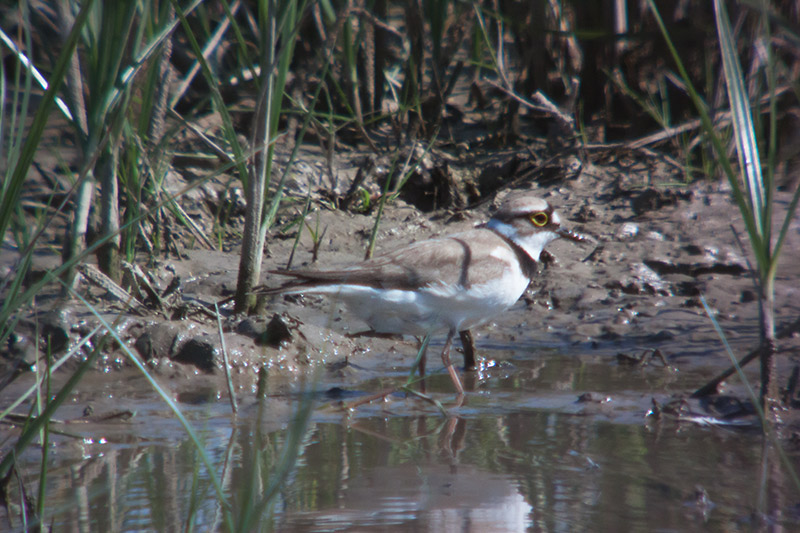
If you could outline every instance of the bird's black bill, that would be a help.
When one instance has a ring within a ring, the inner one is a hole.
[[[591,242],[592,240],[591,238],[575,232],[565,228],[559,228],[556,233],[561,237],[577,242]]]

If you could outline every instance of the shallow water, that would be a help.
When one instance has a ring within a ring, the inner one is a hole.
[[[350,412],[341,410],[329,394],[319,394],[301,436],[298,460],[269,506],[255,512],[264,528],[280,531],[681,531],[691,530],[748,531],[773,527],[800,528],[799,491],[771,445],[765,448],[758,430],[647,418],[651,397],[664,401],[672,388],[686,390],[704,381],[713,370],[673,372],[656,364],[641,368],[622,367],[607,356],[578,357],[551,352],[532,359],[526,352],[510,352],[509,357],[464,377],[469,399],[464,407],[453,408],[450,378],[441,372],[428,379],[427,393],[444,404],[451,416],[446,417],[430,402],[400,394]],[[79,417],[86,404],[101,405],[103,399],[125,398],[125,408],[136,412],[132,419],[57,426],[68,435],[53,434],[48,461],[46,522],[56,530],[130,531],[141,530],[217,530],[225,527],[209,476],[184,430],[142,381],[98,380],[93,391],[79,395],[58,414],[65,419]],[[227,399],[199,395],[180,407],[200,436],[223,491],[237,517],[251,496],[267,493],[276,476],[302,394],[269,398],[261,409],[251,401],[242,405],[238,417],[231,417]],[[32,449],[20,459],[20,471],[28,492],[37,490],[41,451]],[[379,390],[386,385],[386,378],[364,381],[362,390]],[[790,448],[787,461],[796,468],[799,453]],[[592,392],[592,401],[577,401],[585,392]],[[352,390],[344,399],[357,398],[360,393]]]

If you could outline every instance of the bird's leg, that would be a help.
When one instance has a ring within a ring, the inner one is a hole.
[[[441,356],[444,364],[448,371],[459,396],[461,398],[464,394],[464,390],[455,368],[453,366],[449,356],[450,349],[452,344],[452,340],[455,334],[455,330],[451,329],[448,334]]]
[[[464,357],[464,370],[472,370],[476,367],[475,356],[475,347],[473,338],[469,330],[464,330],[459,332],[460,338],[462,344]]]

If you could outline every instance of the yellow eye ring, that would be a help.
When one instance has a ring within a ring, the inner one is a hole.
[[[549,221],[549,217],[547,213],[543,212],[539,212],[530,215],[530,219],[533,224],[538,227],[542,227],[546,225]]]

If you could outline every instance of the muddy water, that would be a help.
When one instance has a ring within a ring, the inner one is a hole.
[[[775,526],[790,530],[800,526],[798,491],[770,444],[765,447],[759,432],[752,428],[675,422],[646,416],[652,396],[662,402],[672,389],[685,390],[708,379],[714,369],[670,371],[655,363],[639,369],[615,364],[613,354],[585,356],[556,352],[505,351],[503,356],[466,377],[467,405],[453,409],[450,379],[444,372],[428,378],[427,391],[450,411],[448,418],[427,401],[399,394],[347,413],[336,404],[385,387],[391,378],[403,380],[405,369],[383,369],[389,377],[371,378],[334,396],[327,382],[316,382],[316,401],[301,440],[299,458],[269,507],[257,511],[263,526],[279,531],[750,531]],[[217,530],[223,527],[217,501],[207,473],[184,430],[141,378],[121,384],[116,378],[94,376],[93,390],[76,395],[59,414],[62,419],[80,418],[87,405],[107,406],[122,397],[133,418],[57,425],[48,461],[46,522],[57,530],[131,531],[138,530]],[[246,505],[250,485],[258,495],[268,491],[279,465],[301,395],[270,397],[261,408],[243,396],[240,414],[234,418],[224,395],[200,393],[182,396],[181,409],[198,432],[225,494],[238,514]],[[20,470],[28,491],[37,490],[41,451],[33,449],[20,459]],[[788,462],[797,466],[798,452],[788,449]]]

